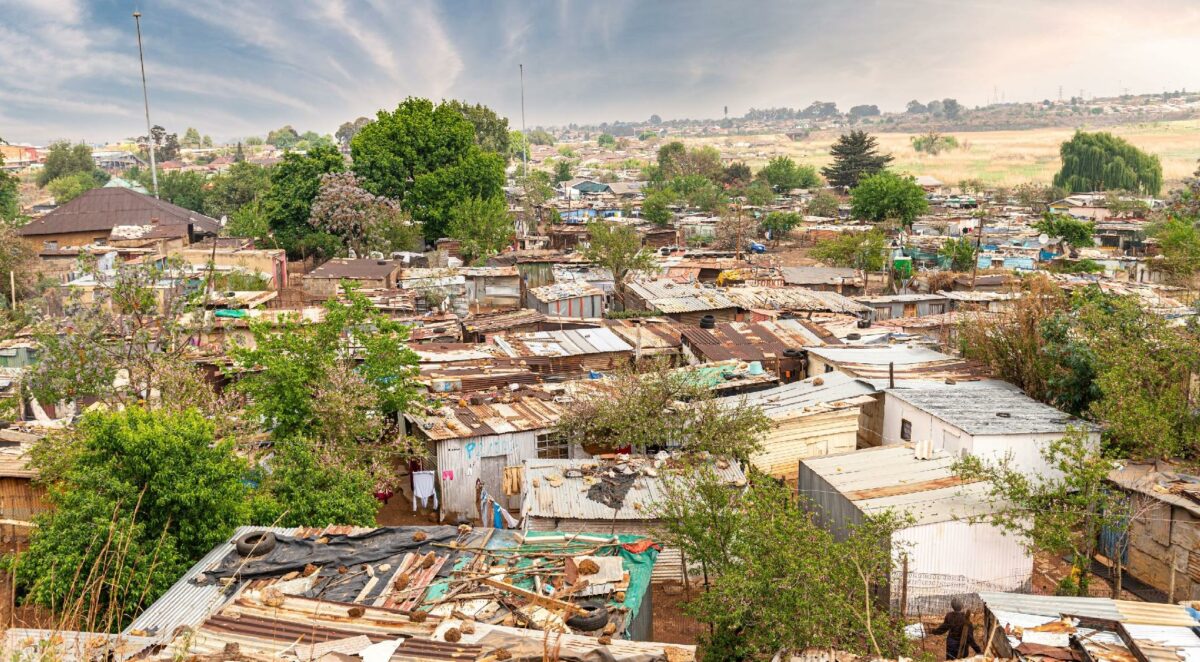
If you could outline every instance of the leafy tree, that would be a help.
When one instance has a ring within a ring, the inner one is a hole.
[[[808,203],[806,210],[807,214],[815,216],[830,218],[834,218],[838,217],[840,203],[840,199],[835,195],[827,191],[818,191]]]
[[[388,251],[392,249],[385,238],[390,226],[407,222],[398,204],[387,198],[374,195],[362,188],[352,172],[333,172],[322,175],[319,191],[311,207],[309,222],[317,230],[339,237],[359,255],[365,255],[372,250]]]
[[[326,302],[324,320],[308,324],[292,316],[277,323],[252,322],[250,328],[254,341],[252,346],[235,347],[229,352],[240,377],[235,387],[251,399],[250,411],[263,421],[275,439],[283,440],[311,436],[315,443],[329,444],[342,452],[352,452],[360,441],[377,441],[368,435],[338,433],[343,430],[373,429],[362,420],[377,416],[394,417],[403,412],[418,392],[413,380],[417,372],[417,357],[407,346],[408,328],[375,311],[367,297],[348,289],[343,302],[333,298]],[[346,384],[338,390],[345,397],[356,397],[357,407],[340,407],[344,415],[353,415],[356,422],[336,425],[322,413],[323,401],[316,396],[331,382],[334,375]],[[356,351],[350,354],[351,341]]]
[[[267,136],[265,142],[279,149],[286,150],[293,148],[300,139],[300,135],[298,131],[290,125],[286,125],[278,129],[270,131]]]
[[[85,173],[89,174],[96,170],[91,148],[85,144],[81,143],[73,145],[66,141],[52,143],[49,148],[43,168],[37,173],[36,182],[39,187],[45,187],[52,181],[59,178],[80,173]],[[101,180],[97,185],[105,183]]]
[[[178,159],[180,154],[180,145],[177,133],[168,134],[165,128],[160,125],[155,125],[151,128],[149,136],[142,136],[138,138],[138,143],[147,146],[142,152],[144,158],[149,159],[149,145],[153,141],[156,160],[157,164]]]
[[[878,222],[895,219],[907,227],[912,225],[916,218],[928,210],[928,203],[923,189],[915,183],[914,178],[898,175],[886,170],[863,178],[851,192],[851,202],[852,214],[859,219]]]
[[[1176,280],[1181,284],[1189,284],[1200,270],[1200,233],[1194,221],[1172,216],[1156,222],[1149,227],[1148,234],[1157,241],[1163,258],[1162,267]]]
[[[953,120],[958,119],[961,113],[962,107],[956,99],[950,98],[942,99],[942,111],[946,118]]]
[[[270,227],[281,245],[294,257],[302,256],[306,251],[303,241],[313,230],[309,222],[312,204],[320,189],[321,177],[327,173],[344,171],[345,167],[341,154],[335,148],[316,148],[305,154],[287,153],[270,171],[270,186],[262,198]]]
[[[1175,217],[1194,220],[1200,220],[1200,165],[1193,175],[1183,180],[1183,186],[1171,192],[1170,198],[1167,202],[1166,214]]]
[[[1065,197],[1066,191],[1056,186],[1039,185],[1032,183],[1024,183],[1015,187],[1013,193],[1018,203],[1023,206],[1030,207],[1037,211],[1045,211],[1050,204]]]
[[[674,191],[690,206],[709,213],[718,213],[728,202],[722,188],[710,180],[700,175],[693,174],[678,177],[670,182],[669,188]]]
[[[512,241],[515,232],[513,220],[509,213],[504,199],[498,197],[488,199],[472,198],[459,203],[451,212],[448,228],[449,236],[460,241],[460,250],[465,262],[472,264],[481,262],[497,254]]]
[[[877,105],[872,104],[870,105],[857,105],[850,108],[848,112],[848,115],[852,121],[873,116],[879,116],[881,113]]]
[[[976,249],[974,241],[969,237],[947,238],[939,250],[939,255],[947,261],[951,270],[956,271],[969,271],[976,262]]]
[[[19,179],[15,176],[2,169],[4,162],[3,154],[0,154],[0,223],[7,224],[15,220],[21,214]],[[5,142],[1,137],[0,144]]]
[[[1077,131],[1072,139],[1063,143],[1060,149],[1062,167],[1054,178],[1054,185],[1072,192],[1083,192],[1120,189],[1155,195],[1160,191],[1162,184],[1162,168],[1158,157],[1150,155],[1138,149],[1124,140],[1106,132],[1092,133]]]
[[[205,176],[198,172],[173,171],[158,174],[160,199],[185,208],[203,213],[205,208],[207,193],[206,187],[207,183]]]
[[[0,274],[11,274],[17,288],[18,295],[23,296],[32,292],[34,282],[34,266],[38,258],[28,241],[18,235],[16,226],[7,221],[0,222]],[[0,307],[8,306],[13,298],[9,278],[0,278]]]
[[[690,372],[670,369],[665,362],[653,362],[639,372],[631,368],[619,370],[590,385],[557,424],[555,431],[565,439],[600,452],[631,445],[638,454],[668,448],[692,452],[705,452],[747,460],[759,447],[759,438],[769,427],[769,422],[759,409],[751,407],[727,407],[715,398],[708,384]]]
[[[81,614],[79,628],[119,631],[144,607],[159,597],[187,568],[231,534],[246,518],[246,463],[233,452],[232,442],[215,440],[213,424],[195,410],[175,414],[148,411],[136,406],[119,411],[88,413],[74,432],[40,445],[32,460],[49,486],[47,498],[54,508],[36,517],[28,550],[15,560],[16,580],[25,593],[25,601],[68,615]]]
[[[928,107],[915,99],[908,102],[906,108],[906,112],[909,114],[924,114],[929,112]]]
[[[599,147],[608,148],[614,148],[616,145],[616,141],[615,137],[607,133],[602,133],[597,139],[597,143]]]
[[[46,190],[54,197],[56,204],[62,205],[78,197],[84,193],[100,186],[93,175],[89,172],[77,172],[72,174],[59,177],[47,183]]]
[[[1135,193],[1116,190],[1105,191],[1105,200],[1104,205],[1113,216],[1124,218],[1145,218],[1150,211],[1150,205],[1144,200],[1137,197]]]
[[[542,129],[535,129],[529,132],[529,140],[530,144],[537,145],[553,146],[556,142],[555,136]]]
[[[714,181],[719,181],[724,171],[719,152],[714,148],[708,146],[688,149],[682,142],[674,141],[660,147],[657,154],[657,175],[662,180],[670,180],[689,175],[699,175]]]
[[[799,213],[791,212],[774,211],[769,213],[761,220],[761,225],[763,230],[771,233],[771,238],[778,242],[779,238],[785,236],[792,230],[800,225],[803,220]]]
[[[1127,526],[1128,510],[1123,496],[1107,487],[1107,476],[1117,465],[1089,443],[1085,432],[1075,429],[1048,445],[1042,453],[1048,471],[1033,473],[1012,466],[1008,459],[1001,462],[988,462],[970,454],[955,463],[955,472],[965,480],[982,480],[988,482],[990,499],[1000,508],[986,518],[1001,528],[1022,538],[1031,550],[1043,550],[1058,554],[1071,553],[1073,561],[1073,572],[1061,581],[1058,594],[1087,596],[1094,551],[1101,532],[1107,529],[1118,531]]]
[[[1094,224],[1092,222],[1076,219],[1067,215],[1046,212],[1039,221],[1032,225],[1035,229],[1054,238],[1059,238],[1065,243],[1077,248],[1088,247],[1093,245]]]
[[[229,236],[238,237],[252,238],[261,243],[260,246],[278,247],[272,239],[268,241],[272,233],[268,216],[264,204],[261,199],[256,199],[242,206],[229,216],[224,230]]]
[[[501,154],[507,161],[510,155],[510,136],[508,119],[499,116],[490,108],[478,103],[471,105],[463,101],[451,100],[442,103],[456,110],[473,125],[475,132],[475,140],[477,145],[485,151]]]
[[[208,135],[204,135],[201,142],[204,148],[212,148],[214,145],[212,137]]]
[[[751,168],[745,163],[741,161],[731,163],[724,168],[720,181],[720,183],[726,186],[737,188],[748,186],[752,182],[753,178]]]
[[[935,131],[930,131],[924,134],[912,137],[911,141],[914,151],[921,153],[926,153],[935,156],[944,151],[948,151],[958,148],[958,140],[952,136],[945,136]]]
[[[248,136],[243,142],[248,146],[259,146],[264,144],[264,138],[257,136]]]
[[[761,207],[771,204],[775,199],[775,194],[770,185],[762,180],[756,180],[743,188],[741,192],[745,199],[748,205]]]
[[[633,272],[650,270],[655,264],[652,252],[642,247],[641,238],[632,226],[602,221],[588,222],[589,242],[583,253],[584,258],[590,262],[608,269],[613,276],[617,302],[625,302],[625,280]]]
[[[818,188],[821,184],[821,180],[813,166],[803,165],[798,166],[789,156],[779,156],[770,160],[767,166],[760,170],[757,176],[763,179],[775,190],[781,192],[799,188],[804,189]]]
[[[529,146],[524,134],[517,130],[509,131],[509,160],[523,161]]]
[[[810,510],[783,486],[757,476],[745,491],[723,483],[708,465],[669,472],[665,480],[666,494],[656,511],[663,525],[659,537],[702,566],[707,584],[703,592],[683,609],[710,628],[700,639],[707,660],[766,659],[783,649],[800,650],[812,647],[852,652],[865,657],[904,658],[909,648],[900,617],[878,606],[878,588],[888,584],[894,565],[892,535],[901,520],[889,513],[868,517],[841,540],[817,524]]]
[[[649,191],[646,195],[642,205],[641,217],[660,227],[667,227],[675,216],[669,207],[677,201],[677,195],[675,191],[669,188],[660,188]]]
[[[201,136],[197,129],[193,127],[188,127],[182,140],[181,144],[186,147],[196,148],[201,146],[202,140]]]
[[[339,143],[344,146],[349,146],[354,136],[365,126],[373,121],[369,118],[365,117],[360,117],[355,120],[342,123],[334,134]]]
[[[270,187],[271,180],[270,172],[267,168],[247,162],[243,159],[234,163],[226,172],[217,175],[209,180],[204,202],[204,214],[218,219],[224,216],[231,216],[241,208],[264,195]]]
[[[555,183],[559,183],[567,181],[573,178],[572,164],[569,160],[561,159],[555,163],[555,170],[554,177]]]
[[[812,257],[831,266],[855,268],[870,272],[883,271],[886,261],[887,239],[884,233],[877,228],[864,232],[844,232],[836,237],[818,242],[810,253]]]
[[[257,523],[288,527],[310,526],[315,522],[337,522],[366,527],[375,526],[379,504],[373,493],[380,485],[365,467],[343,462],[327,462],[307,438],[275,442],[268,464],[270,471],[262,476],[262,482],[251,504],[251,520]]]
[[[854,188],[861,179],[884,170],[893,159],[892,155],[883,155],[878,152],[877,139],[863,131],[856,130],[840,136],[831,149],[833,162],[822,169],[821,173],[832,186]]]
[[[502,196],[506,153],[484,152],[476,143],[475,127],[455,105],[444,103],[436,106],[428,100],[409,97],[393,112],[379,111],[376,121],[362,128],[350,143],[355,173],[369,192],[398,200],[424,228],[429,238],[443,237],[451,209],[465,200],[475,197],[486,199]],[[507,140],[506,124],[503,137]]]

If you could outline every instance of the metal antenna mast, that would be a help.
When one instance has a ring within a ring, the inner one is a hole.
[[[154,137],[152,133],[149,110],[148,97],[140,23],[141,12],[135,11],[133,15],[136,25],[140,67],[144,101],[144,106],[147,130],[147,138],[149,145],[149,151],[153,188],[155,197],[159,199],[159,189],[158,185],[155,152]]]
[[[523,64],[519,64],[520,80],[521,114],[523,142],[523,171],[525,194],[525,207],[529,204],[528,158],[528,135],[526,130],[525,115]],[[527,209],[525,210],[526,222],[521,224],[524,231],[528,222],[528,216],[531,210]]]

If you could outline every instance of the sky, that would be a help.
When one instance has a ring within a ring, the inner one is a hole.
[[[497,0],[436,2],[425,0],[0,0],[0,136],[11,142],[43,143],[57,138],[99,143],[145,134],[133,10],[141,10],[152,121],[180,134],[190,125],[224,142],[286,125],[331,134],[341,122],[395,107],[404,97],[457,98],[488,104],[520,128],[519,64],[524,64],[527,126],[662,118],[718,118],[726,105],[734,117],[753,107],[803,107],[815,100],[835,101],[843,110],[860,103],[900,111],[908,100],[952,97],[971,107],[994,100],[1031,101],[1083,93],[1087,97],[1200,88],[1200,2],[1193,0]]]

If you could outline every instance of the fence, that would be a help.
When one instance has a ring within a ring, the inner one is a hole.
[[[891,579],[890,606],[892,611],[910,617],[941,616],[951,609],[951,600],[959,598],[967,609],[978,611],[983,607],[978,592],[1032,593],[1032,582],[1029,575],[981,580],[960,575],[908,572],[901,568],[893,571]]]

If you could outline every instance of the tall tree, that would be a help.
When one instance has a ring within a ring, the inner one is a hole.
[[[673,213],[669,206],[675,204],[678,196],[674,190],[669,188],[658,188],[647,193],[643,202],[641,210],[641,217],[660,227],[669,226],[673,217]]]
[[[944,241],[938,252],[939,256],[945,259],[952,271],[969,271],[976,262],[976,252],[974,240],[968,236],[958,238],[949,238]]]
[[[207,193],[205,176],[198,172],[173,171],[159,174],[159,190],[161,199],[184,208],[203,213]]]
[[[204,214],[218,219],[224,216],[231,216],[239,209],[264,195],[270,187],[271,181],[270,171],[266,168],[242,160],[236,162],[225,172],[217,175],[208,181],[204,204]]]
[[[859,219],[880,222],[887,220],[895,220],[907,227],[911,226],[917,217],[928,210],[928,203],[923,189],[915,183],[912,177],[898,175],[887,170],[863,178],[851,192],[851,200],[852,214]]]
[[[355,120],[342,123],[337,130],[334,135],[341,145],[348,147],[356,134],[365,126],[373,121],[369,118],[365,117],[360,117]]]
[[[304,255],[314,244],[305,241],[313,231],[309,221],[312,203],[320,189],[321,177],[327,173],[343,171],[346,164],[337,149],[330,147],[319,147],[304,154],[292,153],[285,154],[282,160],[270,170],[271,185],[262,198],[270,226],[280,244],[293,256]]]
[[[1054,184],[1073,192],[1084,192],[1121,189],[1155,195],[1160,191],[1162,184],[1162,168],[1158,157],[1145,153],[1124,140],[1106,132],[1092,133],[1077,131],[1073,138],[1063,143],[1060,148],[1062,166],[1054,179]]]
[[[876,227],[866,232],[844,232],[836,237],[818,242],[811,252],[812,257],[830,266],[855,268],[867,271],[883,271],[885,264],[887,239],[883,232]]]
[[[877,139],[863,131],[856,130],[840,136],[830,150],[834,161],[820,171],[832,186],[854,188],[862,178],[881,171],[893,160],[893,156],[879,154]]]
[[[613,276],[617,302],[624,303],[626,289],[625,280],[632,272],[649,270],[654,264],[653,254],[642,246],[641,239],[637,232],[632,226],[602,221],[594,221],[588,224],[589,236],[589,243],[583,254],[584,258],[593,263],[610,270]]]
[[[1034,228],[1052,238],[1058,238],[1064,243],[1076,248],[1089,247],[1094,244],[1093,240],[1094,224],[1089,221],[1080,220],[1064,214],[1045,212],[1040,220],[1033,224]]]
[[[510,152],[510,136],[508,119],[500,116],[492,109],[482,104],[477,103],[472,105],[464,101],[450,100],[442,103],[456,110],[473,125],[475,132],[475,142],[482,150],[499,154],[508,160]]]
[[[286,125],[278,129],[269,132],[266,139],[266,143],[274,146],[279,149],[287,150],[295,146],[300,139],[300,135],[298,131],[290,125]]]
[[[476,197],[461,202],[451,210],[447,234],[460,242],[460,251],[465,261],[469,264],[481,262],[497,254],[512,242],[515,230],[512,217],[503,198],[495,197],[486,200]]]
[[[201,146],[202,140],[201,136],[197,129],[193,127],[187,127],[183,138],[181,144],[186,147],[196,148]]]
[[[4,157],[0,152],[0,222],[7,224],[15,220],[21,214],[19,183],[19,179],[2,168],[4,164]],[[0,136],[0,144],[6,143]]]
[[[96,169],[91,148],[85,144],[81,143],[73,145],[65,141],[59,141],[51,145],[48,151],[44,165],[37,175],[36,182],[39,187],[44,187],[53,180],[78,173],[93,173]]]
[[[806,189],[815,188],[821,186],[821,180],[814,167],[807,165],[798,165],[788,156],[779,156],[770,160],[766,166],[760,170],[757,176],[768,182],[775,191],[783,192],[793,189]]]
[[[489,199],[503,195],[505,155],[484,151],[476,143],[474,126],[456,106],[445,103],[435,106],[430,100],[409,97],[394,112],[380,111],[375,122],[364,127],[352,140],[351,147],[355,171],[366,189],[376,194],[396,199],[424,226],[427,237],[435,238],[443,237],[451,209],[462,201],[475,197]]]
[[[54,198],[56,204],[63,205],[78,197],[84,193],[100,186],[93,174],[89,172],[77,172],[72,174],[59,177],[47,183],[46,189]]]
[[[319,191],[311,206],[309,222],[315,229],[337,236],[360,256],[364,256],[371,250],[389,251],[394,250],[389,241],[390,230],[392,226],[410,222],[396,201],[366,191],[352,172],[330,172],[321,177]]]

